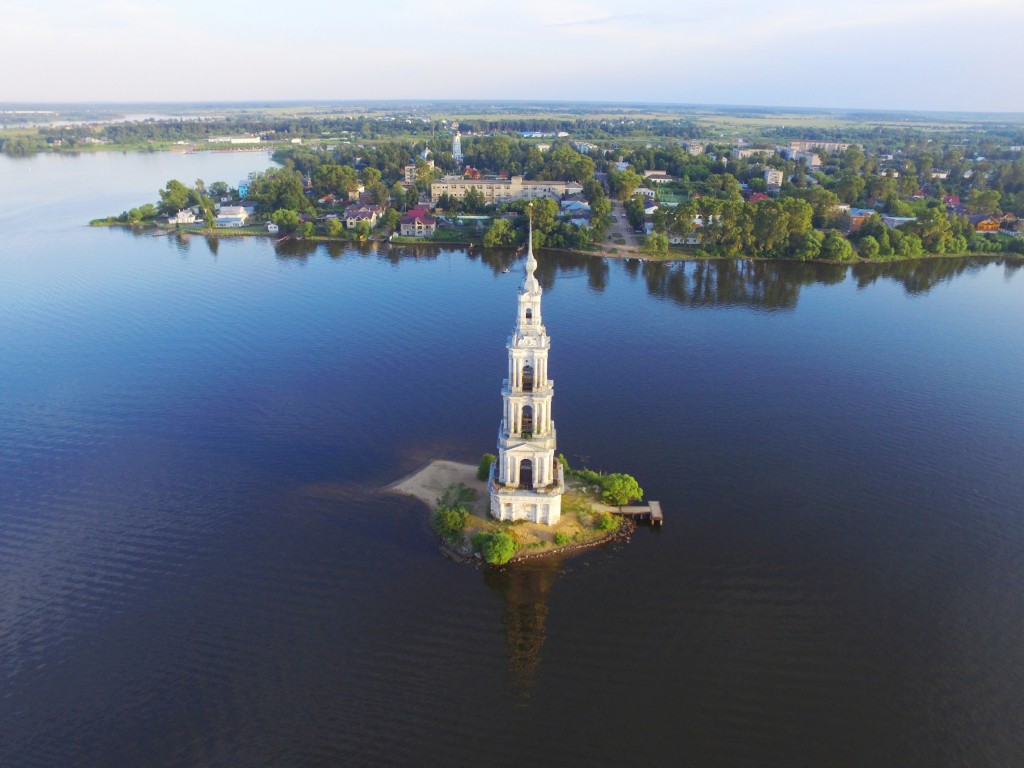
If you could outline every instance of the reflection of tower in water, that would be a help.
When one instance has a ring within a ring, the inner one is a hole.
[[[485,569],[485,584],[505,597],[506,605],[502,620],[506,633],[510,679],[511,686],[519,697],[528,699],[541,658],[546,635],[546,622],[548,611],[548,596],[555,579],[560,558],[541,558],[535,561],[521,563],[507,570]]]

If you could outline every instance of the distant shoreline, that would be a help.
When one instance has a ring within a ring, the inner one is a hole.
[[[724,261],[746,261],[762,263],[798,263],[805,264],[852,265],[875,264],[880,265],[939,259],[972,257],[981,258],[997,258],[1001,257],[1024,259],[1024,255],[1008,251],[976,253],[926,253],[906,258],[837,260],[814,259],[804,260],[738,256],[702,255],[690,252],[669,254],[662,257],[649,255],[638,248],[624,251],[618,246],[613,254],[603,246],[598,250],[574,250],[539,247],[537,251],[623,260],[630,259],[658,263]],[[365,241],[359,241],[353,238],[316,235],[309,237],[294,235],[277,235],[264,231],[254,231],[250,228],[187,229],[170,227],[149,223],[136,225],[114,221],[95,220],[87,225],[93,227],[121,227],[136,230],[154,230],[159,232],[158,237],[179,234],[220,238],[259,237],[281,241],[302,241],[331,243],[366,244],[384,244],[394,247],[421,247],[426,246],[468,248],[483,248],[481,244],[456,241],[410,240],[391,241],[386,238],[370,238]]]

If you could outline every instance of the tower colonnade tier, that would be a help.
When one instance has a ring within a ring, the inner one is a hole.
[[[498,434],[496,459],[493,463],[488,482],[491,515],[500,520],[525,520],[550,525],[557,523],[560,518],[564,479],[562,467],[556,458],[556,434],[552,411],[554,384],[548,376],[548,358],[550,339],[542,322],[541,307],[542,290],[535,276],[537,263],[532,250],[532,226],[531,222],[524,279],[518,293],[518,309],[515,327],[506,345],[508,352],[508,372],[502,386],[503,416]]]

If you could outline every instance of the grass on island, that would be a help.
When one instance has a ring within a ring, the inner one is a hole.
[[[486,499],[481,500],[475,490],[460,483],[450,485],[436,504],[433,520],[435,530],[455,549],[465,556],[478,551],[490,564],[501,565],[516,557],[585,545],[605,539],[618,529],[621,520],[603,509],[592,487],[572,478],[562,498],[562,512],[558,524],[550,526],[523,520],[512,522],[494,520],[490,517]]]

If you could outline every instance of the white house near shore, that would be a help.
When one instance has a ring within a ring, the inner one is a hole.
[[[241,206],[220,206],[216,220],[217,226],[225,228],[239,228],[245,226],[249,216],[247,210]]]
[[[175,215],[167,217],[170,224],[193,224],[196,220],[196,214],[190,209],[185,209],[183,210],[179,210]]]

